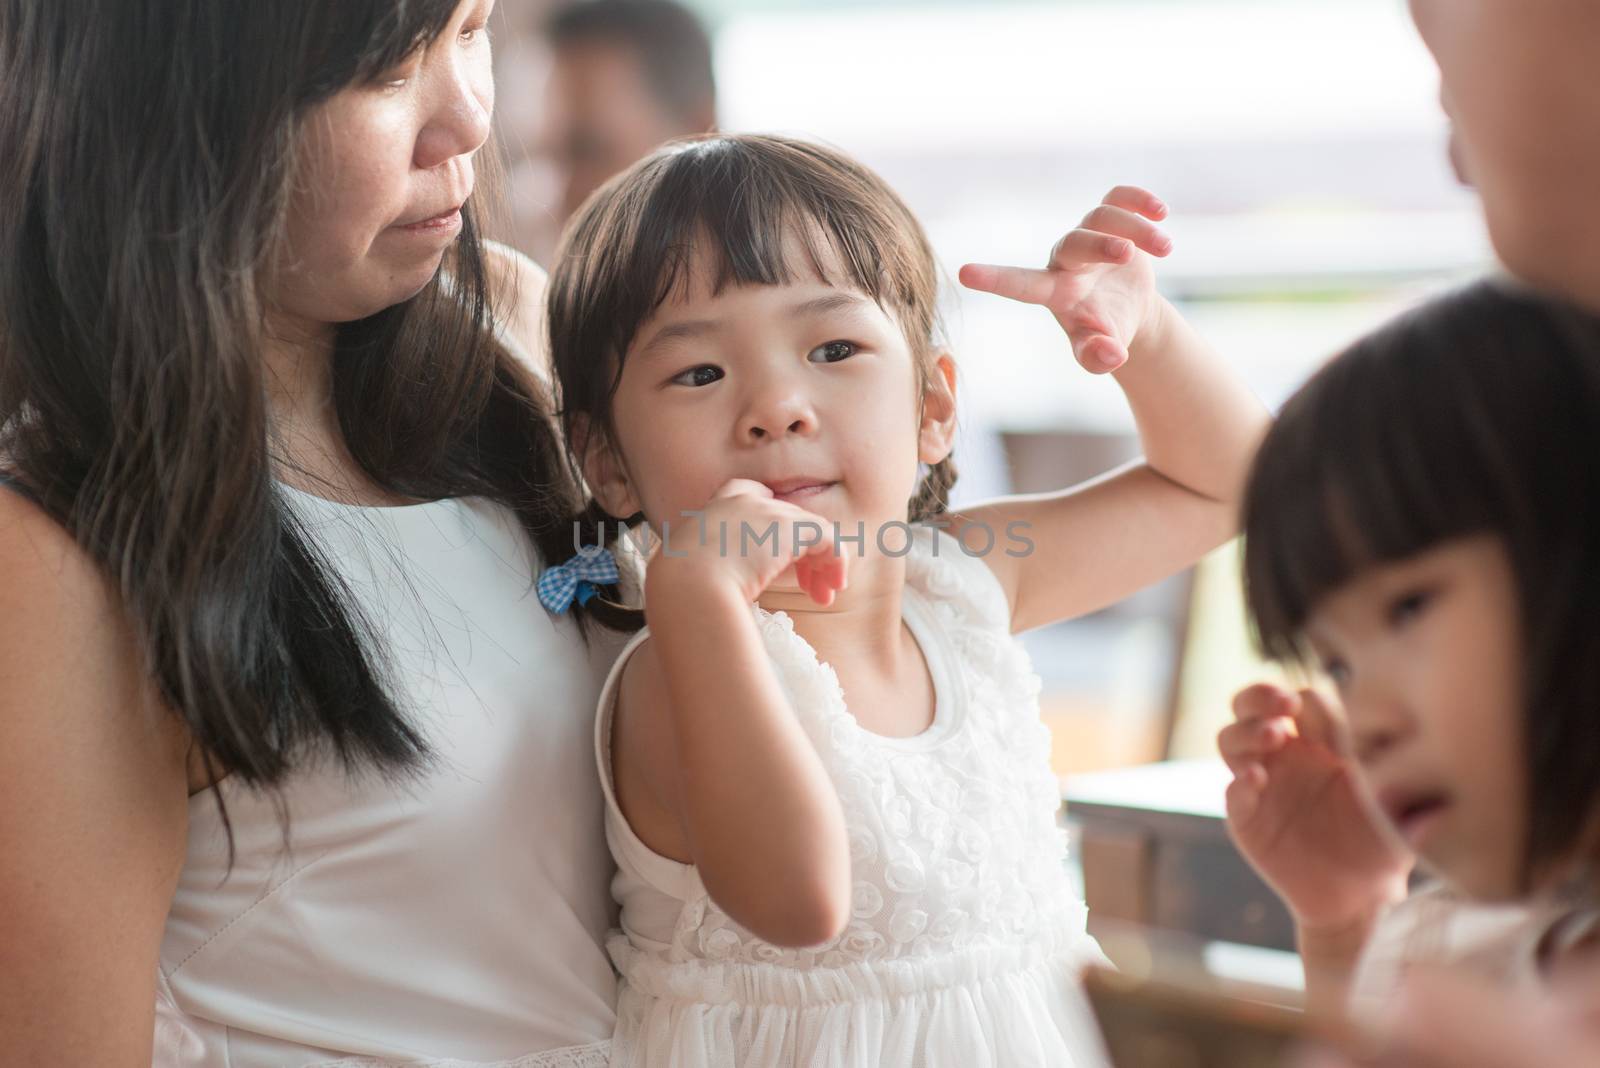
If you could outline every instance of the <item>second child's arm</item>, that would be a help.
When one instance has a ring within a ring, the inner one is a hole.
[[[1148,254],[1165,255],[1171,243],[1151,221],[1165,216],[1165,206],[1143,190],[1121,187],[1057,245],[1045,270],[969,265],[961,278],[970,287],[1049,307],[1067,333],[1080,363],[1094,373],[1112,373],[1128,398],[1144,451],[1144,459],[1082,486],[1059,492],[1009,498],[965,510],[956,520],[985,524],[998,536],[1015,529],[1027,538],[985,557],[1011,598],[1013,630],[1022,631],[1101,608],[1189,565],[1236,533],[1238,504],[1250,462],[1270,420],[1262,404],[1156,290]]]
[[[614,730],[614,768],[621,803],[633,829],[653,850],[697,866],[708,893],[734,919],[767,942],[798,946],[827,942],[844,927],[850,908],[850,868],[847,833],[836,792],[775,677],[752,616],[751,602],[788,562],[756,554],[722,558],[709,551],[689,551],[685,557],[658,555],[648,569],[645,594],[653,636],[625,667]],[[766,487],[733,482],[706,510],[708,523],[779,520],[785,538],[805,512],[760,496]],[[803,587],[822,603],[843,583],[842,562],[825,542],[796,569]]]

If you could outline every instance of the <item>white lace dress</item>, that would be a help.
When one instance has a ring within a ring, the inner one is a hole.
[[[1086,912],[1065,875],[1057,780],[1048,765],[1049,736],[1038,715],[1039,682],[1024,651],[1009,632],[1009,605],[991,572],[947,536],[920,529],[909,554],[903,615],[932,672],[938,703],[931,728],[915,738],[893,739],[866,732],[849,713],[833,669],[820,662],[785,614],[753,609],[776,673],[840,794],[849,829],[854,886],[852,920],[830,944],[798,950],[769,945],[740,927],[709,898],[695,869],[655,854],[632,833],[618,807],[610,780],[610,722],[620,670],[644,633],[623,652],[601,694],[596,750],[607,795],[607,838],[620,869],[612,888],[623,912],[608,947],[622,977],[612,1065],[765,1068],[796,1065],[901,1068],[1065,1068],[1105,1063],[1097,1032],[1080,993],[1077,978],[1085,962],[1105,960],[1085,929]]]

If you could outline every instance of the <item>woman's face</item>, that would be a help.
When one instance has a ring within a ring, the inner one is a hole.
[[[1600,5],[1591,0],[1410,0],[1414,19],[1441,68],[1444,104],[1454,123],[1455,154],[1465,177],[1481,191],[1495,248],[1510,269],[1537,285],[1600,309],[1600,204],[1594,197],[1600,186],[1600,66],[1595,57],[1600,40]]]
[[[461,227],[460,209],[474,188],[473,156],[489,134],[494,95],[487,21],[495,0],[463,0],[440,35],[374,82],[345,88],[309,113],[302,136],[301,167],[289,208],[287,262],[270,284],[277,312],[309,325],[361,319],[415,295],[429,282]]]

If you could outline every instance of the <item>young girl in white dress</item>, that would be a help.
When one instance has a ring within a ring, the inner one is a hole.
[[[1153,224],[1166,210],[1147,192],[1118,188],[1056,247],[1045,270],[967,267],[965,284],[1051,308],[1087,370],[1116,375],[1139,424],[1147,457],[1084,487],[945,513],[956,419],[954,358],[937,340],[937,268],[919,223],[877,176],[831,149],[774,137],[715,137],[667,147],[602,189],[576,218],[550,283],[549,321],[566,430],[601,510],[660,536],[645,577],[648,621],[616,665],[602,695],[597,739],[622,921],[609,946],[622,978],[615,1065],[1069,1066],[1100,1063],[1099,1043],[1076,990],[1082,964],[1101,959],[1067,876],[1037,679],[1015,633],[1095,610],[1189,564],[1233,534],[1240,483],[1268,417],[1154,290],[1150,259],[1170,244]]]

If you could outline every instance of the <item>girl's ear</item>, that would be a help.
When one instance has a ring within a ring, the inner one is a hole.
[[[949,350],[939,350],[936,355],[934,373],[930,376],[922,397],[919,433],[919,461],[932,466],[948,458],[954,448],[956,428],[956,364]]]
[[[629,517],[639,512],[641,507],[620,457],[603,431],[592,424],[587,417],[573,416],[572,440],[574,453],[578,457],[584,478],[593,497],[610,516]]]

